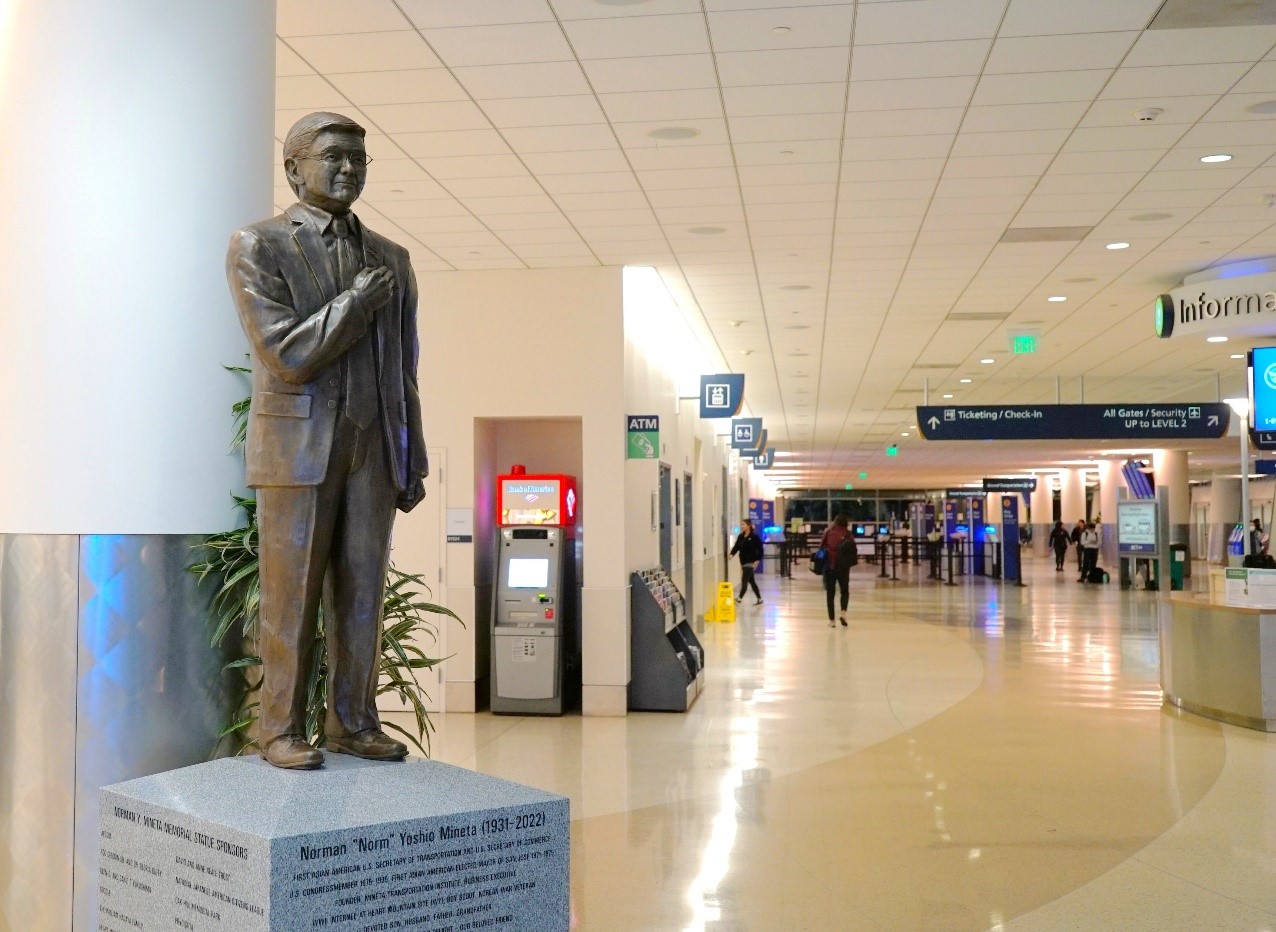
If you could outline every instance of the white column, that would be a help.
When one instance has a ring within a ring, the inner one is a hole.
[[[1085,471],[1080,467],[1060,469],[1061,493],[1061,511],[1060,518],[1069,529],[1086,516]]]
[[[1099,473],[1099,513],[1102,519],[1101,536],[1101,561],[1106,567],[1117,567],[1117,510],[1118,490],[1122,481],[1120,471],[1120,462],[1113,460],[1099,460],[1097,464]]]
[[[0,860],[7,872],[0,887],[0,927],[19,929],[97,928],[98,786],[206,759],[227,710],[219,686],[223,661],[207,644],[208,596],[185,570],[202,535],[231,527],[238,519],[229,495],[243,486],[242,458],[230,452],[230,404],[248,394],[247,382],[221,367],[244,364],[246,348],[223,275],[225,249],[234,228],[271,215],[275,5],[274,0],[219,0],[210,4],[153,0],[10,0],[0,6],[0,117],[10,139],[5,219],[0,230],[0,574]]]
[[[1053,498],[1049,474],[1039,474],[1037,478],[1037,487],[1030,497],[1033,533],[1033,551],[1045,555],[1049,549],[1049,535],[1053,525]]]
[[[246,350],[223,273],[226,244],[233,229],[272,214],[274,3],[251,0],[186,3],[128,0],[88,4],[71,0],[11,0],[0,19],[0,120],[9,130],[11,164],[4,224],[0,224],[0,264],[5,284],[0,302],[0,434],[7,450],[0,460],[0,533],[127,534],[205,532],[229,527],[234,517],[228,494],[242,485],[242,461],[228,450],[230,404],[247,394],[246,383],[221,368],[244,363]]]
[[[1169,530],[1169,539],[1171,543],[1188,545],[1190,538],[1191,505],[1187,451],[1179,450],[1154,450],[1153,455],[1154,484],[1168,488]],[[1191,564],[1189,559],[1186,570],[1189,575]]]
[[[1208,546],[1207,559],[1212,563],[1227,564],[1227,539],[1233,528],[1241,520],[1241,492],[1239,479],[1215,476],[1211,483],[1208,518]]]

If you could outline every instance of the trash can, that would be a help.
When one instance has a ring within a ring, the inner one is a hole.
[[[1188,556],[1188,545],[1172,543],[1169,546],[1170,564],[1170,576],[1171,590],[1183,590]]]

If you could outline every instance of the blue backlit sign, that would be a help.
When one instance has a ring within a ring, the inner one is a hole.
[[[744,451],[754,451],[758,449],[760,438],[763,432],[762,423],[762,418],[734,418],[732,422],[732,449]]]
[[[1256,347],[1250,351],[1250,396],[1252,429],[1258,434],[1276,431],[1276,347]]]
[[[725,373],[700,376],[700,417],[714,419],[735,417],[739,412],[743,401],[745,375],[736,373]]]

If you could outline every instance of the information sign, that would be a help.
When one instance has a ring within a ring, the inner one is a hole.
[[[627,459],[656,459],[659,455],[659,417],[655,415],[629,415],[627,419]]]
[[[965,499],[977,497],[982,497],[986,494],[982,488],[959,487],[961,488],[948,488],[945,492],[945,497],[949,499]]]
[[[764,470],[771,469],[774,465],[775,447],[769,447],[753,457],[752,463],[755,468]]]
[[[1216,439],[1225,435],[1229,427],[1231,410],[1225,403],[1146,404],[1004,405],[972,406],[919,406],[916,410],[918,424],[924,439],[945,441],[994,440],[1131,440]]]
[[[1257,446],[1262,449],[1276,449],[1276,347],[1257,347],[1249,351],[1249,366],[1248,370],[1251,432]]]
[[[763,431],[762,424],[762,418],[734,418],[732,422],[732,449],[744,451],[752,451],[758,448],[759,439]]]
[[[1037,479],[1033,478],[983,478],[983,491],[988,492],[1015,492],[1030,493],[1036,491]]]
[[[1149,557],[1157,554],[1157,502],[1144,500],[1122,500],[1117,502],[1118,512],[1118,552],[1120,556],[1137,557]]]

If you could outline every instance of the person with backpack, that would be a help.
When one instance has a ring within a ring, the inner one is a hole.
[[[840,622],[843,627],[848,627],[846,615],[849,604],[849,570],[858,563],[857,545],[848,527],[849,520],[845,514],[838,514],[823,536],[820,545],[827,555],[823,577],[826,597],[829,627],[835,627],[834,616],[834,592],[840,588]]]
[[[1100,546],[1100,536],[1094,522],[1088,522],[1080,536],[1080,545],[1083,555],[1083,562],[1079,582],[1090,582],[1096,568]]]
[[[763,601],[755,579],[755,568],[763,558],[763,542],[749,519],[742,522],[742,529],[729,554],[735,556],[738,552],[741,568],[741,580],[736,602],[741,603],[749,586],[753,589],[756,599],[755,604],[761,605]]]

